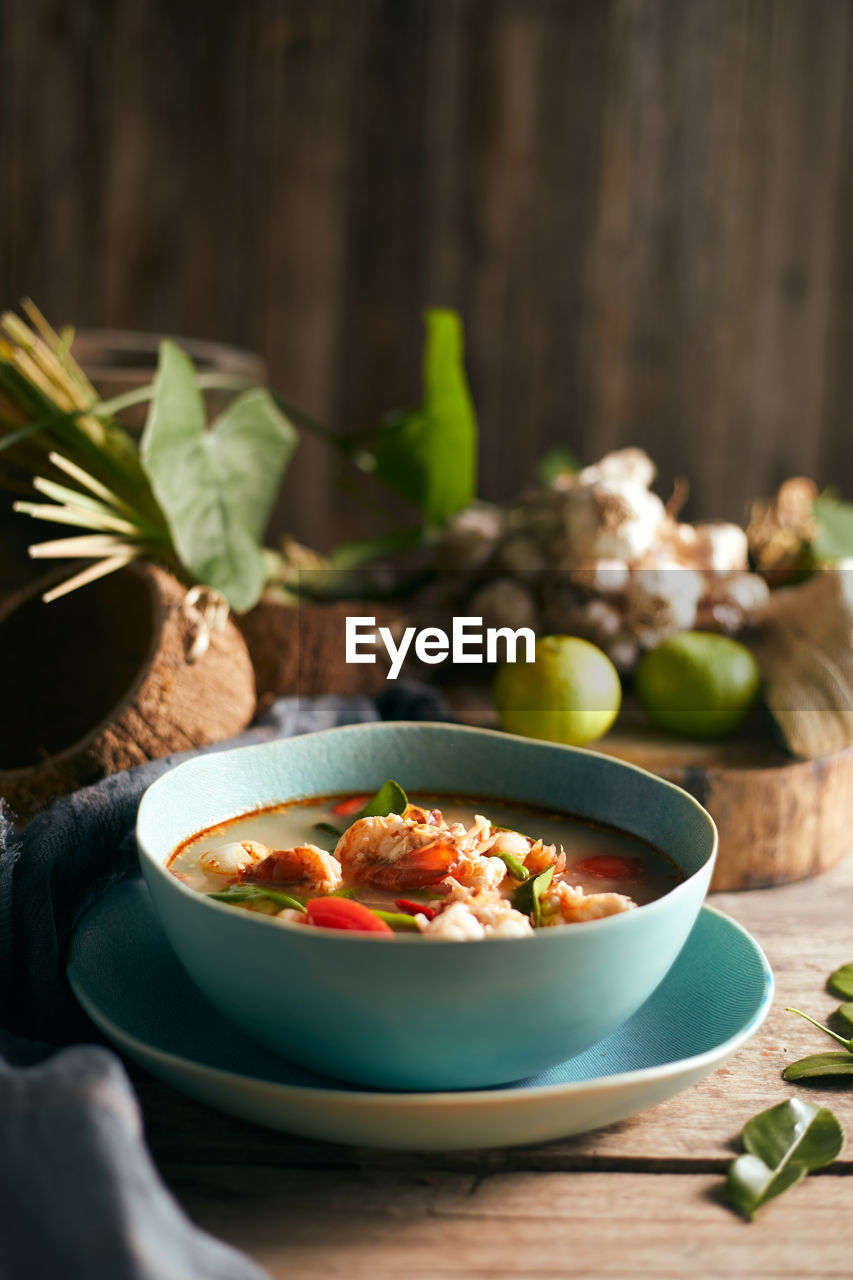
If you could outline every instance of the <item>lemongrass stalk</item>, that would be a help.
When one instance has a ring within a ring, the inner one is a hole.
[[[7,312],[0,319],[0,325],[19,345],[0,343],[0,376],[18,400],[38,418],[44,415],[44,410],[61,410],[65,414],[47,425],[57,439],[116,487],[133,496],[145,499],[145,506],[151,507],[150,497],[141,493],[141,486],[146,487],[135,445],[121,428],[112,423],[101,423],[89,410],[97,395],[89,384],[79,385],[73,381],[47,345],[39,338],[13,313]]]
[[[133,508],[122,500],[106,486],[102,484],[83,468],[55,451],[51,451],[48,455],[48,459],[52,465],[86,488],[94,495],[118,510],[133,515],[137,514]]]
[[[34,393],[34,389],[23,374],[14,365],[14,349],[5,350],[5,344],[0,344],[4,348],[0,352],[0,382],[8,394],[23,412],[31,418],[40,418],[45,416],[43,397]],[[57,407],[51,403],[48,407],[48,413],[57,413]]]
[[[116,536],[92,534],[94,535],[57,539],[30,545],[27,550],[32,559],[54,558],[107,558],[115,554],[132,551],[136,554],[141,554],[149,548],[149,544],[142,542],[131,542]]]
[[[93,529],[99,529],[137,536],[142,532],[137,525],[120,518],[65,506],[27,502],[16,502],[13,509],[39,519]]]
[[[36,305],[28,297],[21,300],[21,306],[35,328],[47,344],[55,350],[61,347],[63,351],[62,363],[71,377],[78,381],[81,386],[91,387],[89,380],[71,353],[70,346],[65,344],[61,335],[57,334]]]
[[[6,312],[2,319],[3,327],[19,346],[18,357],[27,359],[37,368],[48,386],[52,386],[70,401],[70,407],[86,409],[96,397],[94,389],[85,379],[82,384],[70,376],[67,370],[57,358],[51,346],[35,333],[12,312]]]
[[[107,560],[103,560],[68,579],[55,588],[44,593],[41,598],[44,603],[48,604],[77,589],[111,573],[125,566],[138,556],[134,550],[126,554],[114,556]]]
[[[111,504],[106,504],[101,500],[50,480],[40,475],[33,477],[32,485],[35,490],[56,502],[76,508],[92,511],[101,514],[114,515],[118,514]]]
[[[80,509],[111,517],[129,518],[135,526],[153,533],[151,526],[133,509],[125,505],[123,511],[117,510],[116,505],[110,497],[105,501],[80,492],[39,475],[32,480],[33,488],[56,502],[74,509]]]
[[[29,352],[19,348],[13,354],[11,361],[13,365],[46,402],[56,405],[65,412],[88,409],[88,405],[78,403],[68,394],[67,389],[53,384],[42,368]]]

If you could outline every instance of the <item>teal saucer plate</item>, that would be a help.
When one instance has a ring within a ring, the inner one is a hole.
[[[770,1008],[773,989],[772,972],[758,944],[742,927],[714,909],[703,907],[683,950],[661,985],[640,1009],[605,1040],[555,1067],[506,1087],[445,1092],[390,1092],[352,1085],[310,1072],[256,1043],[218,1012],[189,978],[166,939],[142,881],[128,881],[114,888],[90,909],[79,924],[72,943],[67,976],[85,1012],[115,1047],[175,1088],[211,1106],[256,1123],[306,1137],[356,1145],[407,1150],[472,1149],[548,1141],[611,1124],[657,1104],[714,1071],[756,1032]]]

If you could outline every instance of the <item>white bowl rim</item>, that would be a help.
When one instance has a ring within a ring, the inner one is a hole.
[[[594,758],[622,770],[628,770],[649,780],[655,785],[674,792],[696,810],[710,827],[712,836],[711,851],[697,870],[658,898],[629,911],[570,925],[571,936],[593,929],[620,927],[619,923],[641,911],[646,918],[685,893],[696,878],[712,870],[717,855],[719,839],[717,827],[710,813],[686,790],[637,765],[584,748],[506,733],[502,731],[438,721],[396,720],[357,722],[197,755],[174,766],[152,782],[141,797],[136,822],[136,839],[139,856],[179,893],[203,909],[223,912],[230,918],[243,917],[250,925],[276,929],[300,936],[332,941],[337,945],[383,945],[393,940],[396,946],[470,946],[470,940],[428,938],[412,933],[379,934],[352,930],[339,930],[316,926],[308,930],[302,925],[259,913],[246,911],[236,913],[233,907],[191,889],[175,876],[143,843],[140,834],[152,793],[163,779],[181,771],[192,772],[200,768],[211,755],[225,756],[244,752],[265,752],[281,744],[359,730],[366,733],[401,728],[433,732],[437,730],[553,749]],[[477,940],[477,946],[494,948],[514,944],[527,939],[495,937]],[[565,938],[565,929],[556,927],[534,931],[540,946],[545,938]],[[259,810],[290,802],[286,799],[262,803]],[[221,821],[232,821],[254,810],[245,810]]]

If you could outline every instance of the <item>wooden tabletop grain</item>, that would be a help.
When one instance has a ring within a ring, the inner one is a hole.
[[[774,889],[713,896],[713,903],[746,926],[763,946],[775,971],[777,992],[769,1018],[753,1041],[706,1080],[638,1117],[596,1132],[543,1145],[472,1152],[407,1154],[331,1145],[275,1133],[206,1109],[134,1068],[151,1149],[167,1183],[194,1221],[253,1257],[274,1277],[379,1280],[384,1277],[528,1278],[565,1276],[666,1277],[820,1277],[850,1274],[853,1238],[853,1084],[789,1087],[780,1075],[788,1061],[832,1047],[820,1033],[784,1010],[792,1003],[825,1020],[839,1002],[825,990],[828,972],[853,959],[853,854],[823,877]],[[724,1171],[738,1149],[738,1134],[749,1116],[794,1094],[832,1108],[850,1136],[850,1147],[835,1164],[769,1205],[751,1225],[730,1210],[722,1194]]]

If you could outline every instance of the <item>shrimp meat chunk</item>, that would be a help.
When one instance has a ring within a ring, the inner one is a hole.
[[[534,876],[539,874],[553,864],[557,875],[565,869],[566,857],[562,848],[558,855],[555,844],[546,844],[540,839],[535,841],[515,831],[506,831],[490,827],[490,831],[480,850],[483,853],[489,852],[495,855],[510,855],[522,863],[527,871]]]
[[[295,884],[304,884],[313,892],[329,894],[334,893],[342,885],[342,867],[336,857],[313,845],[308,844],[287,849],[272,850],[262,862],[251,868],[248,878],[255,881]]]
[[[345,875],[350,881],[388,890],[404,890],[437,885],[449,876],[490,888],[500,883],[507,871],[500,859],[480,856],[478,848],[488,827],[487,820],[478,818],[470,831],[460,823],[446,824],[439,810],[427,811],[410,805],[405,814],[362,818],[351,825],[338,842],[335,853],[341,864]]]
[[[545,926],[584,922],[623,912],[635,908],[637,904],[631,898],[618,893],[595,893],[586,895],[580,887],[573,887],[563,881],[549,887],[541,897],[542,919]]]
[[[246,871],[258,864],[269,855],[270,851],[266,845],[253,841],[247,840],[240,842],[230,842],[208,850],[200,855],[198,860],[200,868],[210,874],[228,877],[233,877]]]
[[[454,883],[446,903],[434,918],[421,926],[424,936],[456,940],[475,940],[492,937],[514,937],[533,936],[533,929],[529,918],[513,908],[510,902],[493,891],[486,889],[472,890],[461,884]],[[426,917],[419,917],[419,925]]]

